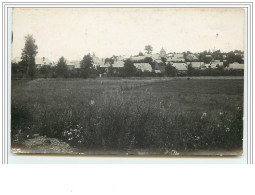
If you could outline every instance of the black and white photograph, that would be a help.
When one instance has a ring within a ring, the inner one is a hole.
[[[164,157],[189,156],[239,156],[243,154],[244,116],[244,85],[246,65],[245,32],[245,8],[216,8],[202,7],[198,8],[150,7],[98,7],[48,8],[44,7],[30,8],[15,7],[11,12],[12,37],[11,48],[11,117],[10,128],[11,152],[15,154],[74,155],[133,156],[160,156]]]

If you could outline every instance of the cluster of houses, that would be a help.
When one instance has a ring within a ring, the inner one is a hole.
[[[170,63],[174,67],[175,67],[178,72],[188,72],[188,66],[190,66],[194,69],[204,70],[209,68],[214,69],[221,67],[224,67],[223,63],[226,59],[226,55],[223,55],[223,61],[218,60],[214,60],[211,55],[204,56],[212,60],[207,64],[203,62],[199,61],[198,55],[192,53],[184,55],[184,53],[168,53],[162,48],[159,53],[154,54],[150,53],[142,55],[136,56],[116,56],[113,64],[106,62],[104,58],[99,58],[93,54],[92,57],[93,65],[95,68],[103,70],[106,74],[111,66],[116,72],[120,69],[124,68],[125,60],[129,59],[133,61],[136,68],[142,72],[147,72],[164,73],[166,64]],[[36,57],[36,67],[39,68],[45,65],[52,66],[56,66],[58,62],[51,62],[48,58],[42,57],[43,58]],[[230,64],[223,69],[244,70],[244,64],[239,64],[238,61]],[[80,61],[78,60],[74,61],[70,61],[66,60],[68,70],[73,70],[80,67]],[[17,63],[21,60],[19,58],[15,58],[11,61]],[[149,63],[145,63],[144,60],[150,58],[153,60]],[[154,66],[150,66],[153,62]]]

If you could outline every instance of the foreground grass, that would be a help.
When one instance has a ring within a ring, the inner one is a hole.
[[[193,79],[189,80],[179,79],[170,80],[153,78],[146,78],[142,79],[102,79],[86,80],[80,79],[68,80],[46,79],[30,81],[12,81],[12,134],[12,140],[17,140],[17,135],[23,139],[29,138],[34,134],[38,134],[61,139],[76,147],[90,149],[115,149],[129,151],[135,149],[152,149],[161,152],[172,150],[182,151],[224,149],[240,149],[242,145],[242,124],[243,80],[238,79],[224,80],[207,79],[203,80]]]

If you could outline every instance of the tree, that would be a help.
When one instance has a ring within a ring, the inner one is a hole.
[[[66,76],[67,72],[67,66],[65,58],[62,56],[59,60],[57,64],[57,74],[60,76]]]
[[[33,79],[35,75],[35,57],[38,52],[37,51],[38,48],[36,44],[35,45],[35,40],[32,35],[27,34],[29,35],[25,36],[25,45],[22,51],[21,58],[26,67],[26,72],[27,76]]]
[[[176,76],[177,71],[176,68],[171,65],[171,63],[168,63],[165,68],[165,72],[166,76]]]
[[[145,63],[149,63],[153,62],[153,59],[149,57],[145,57],[143,61]]]
[[[90,52],[89,54],[85,55],[80,63],[81,73],[84,78],[87,78],[90,74],[94,73],[95,70],[93,66],[93,59],[91,55],[90,56]]]
[[[151,45],[146,45],[144,50],[148,51],[147,52],[147,54],[148,54],[152,53],[153,49]]]
[[[232,51],[228,53],[227,52],[227,56],[226,59],[228,63],[232,63],[236,62],[240,63],[244,63],[244,61],[241,56],[242,55],[234,55],[236,54]]]
[[[161,62],[162,60],[163,64],[166,64],[167,60],[165,57],[161,57]]]
[[[142,52],[139,52],[138,56],[144,56]]]
[[[136,72],[136,68],[133,63],[130,59],[127,59],[124,64],[124,76],[134,76],[135,72]]]
[[[187,68],[187,75],[189,76],[193,76],[194,69],[190,63]]]
[[[113,65],[111,63],[108,69],[108,74],[109,76],[113,76],[114,72]]]

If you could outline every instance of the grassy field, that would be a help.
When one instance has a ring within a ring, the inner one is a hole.
[[[188,151],[205,150],[233,150],[242,148],[243,123],[242,119],[243,113],[243,79],[192,78],[188,80],[184,78],[130,78],[126,79],[114,78],[100,78],[96,79],[39,79],[30,81],[12,80],[11,107],[12,116],[11,125],[12,145],[21,144],[22,140],[30,138],[35,134],[43,135],[62,140],[77,148],[83,148],[89,150],[118,150],[131,152],[135,150],[151,150],[161,154],[169,154]]]

